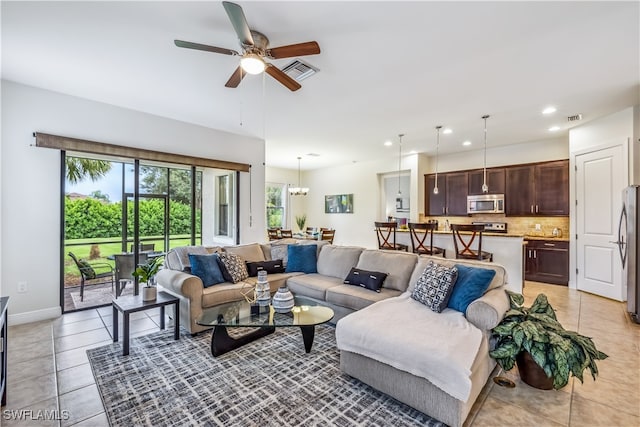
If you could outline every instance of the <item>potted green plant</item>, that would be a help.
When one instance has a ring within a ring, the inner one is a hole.
[[[607,358],[606,354],[597,350],[591,338],[564,329],[557,319],[554,311],[545,294],[539,294],[531,307],[523,307],[524,299],[523,295],[507,291],[510,301],[510,307],[501,323],[492,330],[493,336],[496,340],[495,348],[489,353],[505,371],[511,370],[517,362],[521,379],[531,386],[544,389],[560,389],[568,383],[570,374],[576,377],[582,382],[584,370],[588,368],[594,380],[598,372],[595,361]]]
[[[143,292],[143,301],[152,301],[156,299],[157,293],[157,289],[155,285],[155,277],[163,262],[163,257],[157,257],[149,260],[147,263],[139,264],[133,273],[133,276],[138,278],[139,283],[144,283]]]
[[[306,214],[301,214],[303,215],[296,216],[295,219],[297,225],[298,225],[300,232],[304,232],[304,229],[307,218]]]

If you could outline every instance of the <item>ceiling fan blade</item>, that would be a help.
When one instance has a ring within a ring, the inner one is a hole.
[[[278,68],[271,64],[266,64],[265,72],[274,78],[282,84],[292,91],[295,91],[301,88],[301,85],[283,72]]]
[[[233,50],[212,46],[196,43],[186,41],[178,40],[174,40],[175,45],[182,48],[186,48],[211,52],[229,55],[234,55],[236,56],[240,54]]]
[[[308,42],[290,45],[273,48],[267,50],[266,55],[274,59],[286,58],[290,57],[299,56],[311,55],[320,53],[320,48],[317,42],[313,41]]]
[[[223,5],[241,44],[253,46],[254,42],[245,16],[242,8],[237,4],[231,2],[223,1]]]
[[[225,86],[229,88],[235,88],[239,85],[243,78],[246,74],[240,66],[239,65],[226,83]]]

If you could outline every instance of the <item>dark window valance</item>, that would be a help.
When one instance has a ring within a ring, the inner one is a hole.
[[[36,146],[61,150],[121,157],[144,160],[188,165],[218,169],[224,169],[245,172],[249,172],[251,165],[240,163],[184,155],[168,153],[151,150],[97,142],[93,141],[47,134],[38,132],[34,134],[36,141]]]

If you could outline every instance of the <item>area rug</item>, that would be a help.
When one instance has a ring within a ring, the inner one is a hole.
[[[168,330],[132,339],[129,356],[122,356],[121,342],[86,351],[111,426],[353,426],[443,426],[445,425],[340,372],[339,355],[335,341],[335,329],[328,325],[317,327],[312,350],[306,355],[299,328],[280,328],[274,333],[216,358],[210,354],[210,333],[202,333],[194,337],[185,333],[178,342],[174,340],[172,331]]]

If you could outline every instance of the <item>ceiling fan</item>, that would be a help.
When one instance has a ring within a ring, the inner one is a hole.
[[[292,91],[300,89],[301,85],[278,68],[264,59],[278,59],[316,54],[320,54],[320,48],[317,42],[313,41],[278,47],[269,48],[269,39],[263,34],[249,28],[242,8],[238,4],[222,1],[223,5],[238,37],[242,50],[242,54],[234,50],[196,43],[179,40],[174,40],[175,45],[179,47],[200,50],[234,56],[242,56],[240,64],[224,86],[231,88],[236,88],[246,74],[258,74],[264,71]]]

